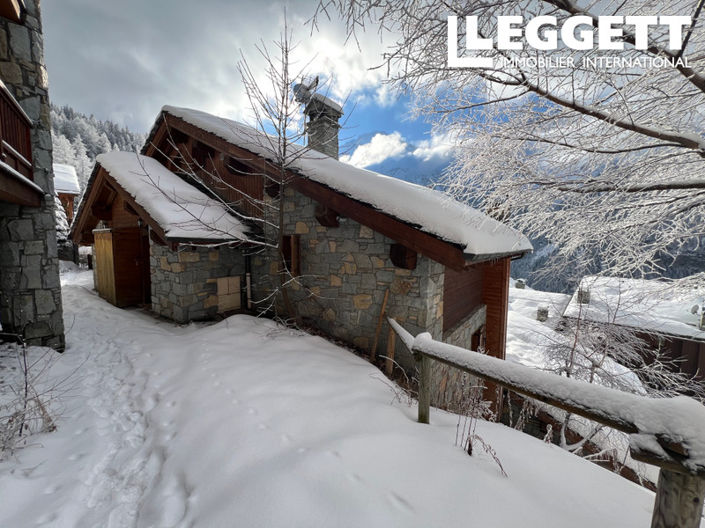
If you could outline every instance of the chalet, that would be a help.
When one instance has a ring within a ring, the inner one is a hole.
[[[74,167],[70,165],[54,163],[53,167],[55,191],[66,214],[69,224],[72,222],[74,214],[74,202],[80,194],[80,189],[77,175]]]
[[[613,277],[584,277],[563,313],[564,317],[575,318],[597,323],[608,323],[629,328],[675,362],[683,372],[705,381],[705,291],[681,292],[668,283],[656,280],[632,279]]]
[[[287,268],[294,278],[287,289],[288,305],[282,308],[325,333],[364,350],[388,350],[388,333],[377,330],[382,312],[402,322],[412,332],[430,331],[435,337],[476,349],[481,345],[493,356],[504,357],[510,261],[532,250],[526,237],[493,219],[434,190],[338,162],[337,121],[343,110],[321,95],[307,103],[309,149],[291,145],[283,194],[275,183],[279,177],[266,136],[245,125],[195,110],[164,106],[140,155],[112,152],[99,156],[72,228],[74,242],[94,245],[97,275],[108,274],[97,286],[100,293],[119,306],[148,302],[154,312],[180,322],[206,318],[238,308],[270,306],[280,271],[279,259],[266,247],[269,212],[274,202],[282,215],[282,238]],[[399,343],[396,352],[399,363],[412,365]],[[224,203],[236,210],[234,215],[223,210]],[[141,295],[131,294],[140,283]]]
[[[28,344],[47,345],[61,350],[64,346],[64,334],[54,214],[54,192],[47,75],[44,65],[42,27],[38,0],[0,0],[0,95],[0,321],[4,334],[20,334]]]

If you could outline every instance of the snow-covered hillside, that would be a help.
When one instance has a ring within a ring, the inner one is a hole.
[[[560,449],[503,426],[482,421],[476,430],[496,451],[509,477],[504,478],[491,458],[481,453],[471,457],[455,446],[456,416],[433,410],[430,426],[415,423],[415,408],[399,402],[380,372],[362,359],[319,338],[287,331],[266,320],[237,315],[213,326],[175,326],[136,310],[120,310],[106,303],[92,291],[90,273],[65,273],[63,289],[69,347],[53,366],[51,375],[57,380],[69,375],[54,406],[59,431],[32,439],[31,445],[0,465],[0,526],[103,527],[233,527],[433,527],[437,526],[542,527],[648,526],[654,494]]]

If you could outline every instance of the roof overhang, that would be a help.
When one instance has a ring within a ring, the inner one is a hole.
[[[0,201],[8,202],[20,205],[35,207],[40,207],[44,192],[39,186],[32,182],[4,163],[0,163]]]
[[[208,245],[212,244],[225,245],[240,245],[246,242],[239,240],[228,241],[196,238],[179,238],[169,237],[162,226],[136,201],[134,197],[122,187],[116,179],[112,177],[108,171],[98,163],[96,163],[85,192],[71,227],[69,236],[75,244],[88,245],[93,243],[93,232],[99,221],[107,219],[112,208],[116,197],[120,196],[124,200],[126,207],[150,228],[153,240],[164,245],[169,245],[173,248],[179,245]]]
[[[335,211],[341,215],[368,227],[409,248],[455,270],[459,271],[478,263],[508,258],[519,258],[530,251],[520,251],[500,254],[484,255],[466,255],[460,246],[423,231],[417,227],[378,210],[370,205],[350,197],[326,185],[312,180],[296,172],[288,171],[289,185],[299,192]],[[157,118],[141,151],[143,155],[154,156],[158,153],[158,146],[169,138],[172,130],[177,130],[219,151],[234,157],[244,164],[259,172],[266,171],[276,178],[280,175],[277,168],[259,155],[226,140],[166,112],[162,111]]]

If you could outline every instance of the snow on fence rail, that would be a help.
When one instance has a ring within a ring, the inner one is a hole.
[[[651,528],[698,528],[700,524],[705,496],[705,406],[686,396],[658,399],[635,395],[534,369],[433,340],[429,333],[422,333],[415,337],[390,318],[390,324],[407,348],[415,355],[419,373],[418,422],[429,423],[431,387],[431,360],[435,360],[495,383],[513,391],[571,412],[629,434],[631,456],[636,460],[655,465],[660,468],[656,499]]]

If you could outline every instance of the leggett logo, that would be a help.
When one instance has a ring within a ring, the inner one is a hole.
[[[632,26],[627,34],[633,38],[633,49],[648,50],[650,42],[649,35],[652,28],[662,26],[668,27],[669,51],[681,50],[683,39],[683,29],[691,25],[692,19],[688,16],[598,16],[597,37],[593,18],[588,16],[573,16],[566,19],[559,28],[556,16],[539,16],[529,19],[524,27],[524,16],[497,16],[497,41],[479,36],[477,16],[465,16],[466,27],[465,46],[470,55],[458,56],[458,16],[448,16],[448,68],[494,68],[498,66],[493,57],[473,56],[472,52],[495,49],[503,51],[522,50],[526,45],[537,50],[557,50],[559,33],[563,47],[573,50],[590,50],[594,49],[618,51],[625,49],[625,26]],[[583,58],[584,66],[611,67],[656,67],[688,65],[687,57],[642,57],[596,56]],[[575,59],[570,56],[556,57],[532,57],[516,59],[501,58],[500,65],[520,64],[532,66],[575,67]]]

